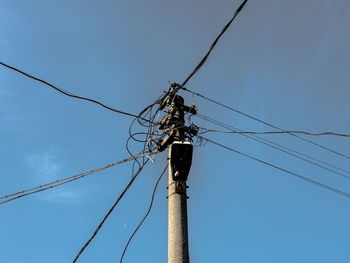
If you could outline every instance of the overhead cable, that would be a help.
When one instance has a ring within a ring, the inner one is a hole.
[[[127,158],[123,160],[112,163],[107,165],[78,174],[64,178],[48,183],[27,189],[14,193],[3,196],[0,197],[0,199],[6,199],[5,201],[1,201],[0,204],[3,204],[16,199],[29,195],[53,188],[82,178],[91,174],[96,173],[119,164],[127,162],[135,159],[136,158],[141,158],[145,156],[147,156],[147,154],[141,154],[136,156]],[[9,197],[12,197],[13,195],[14,197],[9,199]]]
[[[236,153],[243,156],[261,163],[279,170],[289,174],[307,182],[311,183],[315,185],[325,189],[336,193],[345,197],[350,198],[350,194],[342,191],[333,187],[329,186],[314,180],[298,174],[268,162],[262,160],[244,153],[227,146],[219,143],[207,138],[201,137],[202,139],[207,141],[215,145],[219,146],[228,150]]]
[[[248,0],[244,0],[243,2],[238,8],[235,12],[233,16],[230,20],[224,27],[220,33],[211,45],[208,51],[202,59],[195,68],[188,76],[183,82],[180,87],[184,87],[187,83],[197,72],[204,64],[208,58],[210,54],[218,42],[219,40],[229,27],[236,17],[241,11],[246,4]]]
[[[309,160],[290,152],[287,150],[282,149],[279,147],[272,144],[272,142],[264,140],[262,140],[262,138],[252,135],[242,134],[241,132],[240,136],[241,135],[256,141],[270,147],[294,157],[311,164],[320,168],[324,169],[333,173],[341,176],[347,179],[350,179],[350,176],[348,176],[344,174],[324,166]],[[225,127],[233,131],[238,130],[236,131],[240,131],[239,129],[235,128],[232,126]]]
[[[194,92],[184,87],[182,87],[182,89],[190,93],[200,97],[232,111],[259,122],[264,124],[268,126],[283,132],[285,132],[292,136],[293,136],[299,139],[307,142],[323,149],[345,158],[350,159],[350,157],[344,154],[338,152],[327,147],[321,145],[312,141],[292,133],[289,133],[286,131],[276,126],[265,121],[259,119],[251,115],[247,114],[232,107],[219,102],[196,92]]]
[[[323,166],[323,165],[325,165],[343,172],[350,174],[350,171],[347,170],[336,166],[327,162],[321,160],[309,155],[300,152],[272,141],[253,135],[250,135],[239,133],[238,134],[254,140],[268,146],[276,149],[292,156],[310,163],[319,167],[327,170],[344,177],[348,177],[348,176]],[[231,131],[242,131],[237,128],[233,127],[234,126],[219,121],[203,115],[201,114],[197,114],[197,117],[227,129]],[[319,163],[324,164],[322,165],[320,165],[306,159],[305,158],[315,161]],[[304,158],[300,157],[301,156],[306,157]]]
[[[285,133],[292,134],[302,134],[316,136],[330,135],[337,136],[346,137],[350,137],[350,134],[337,133],[333,132],[326,132],[314,133],[303,131],[267,131],[263,132],[247,131],[226,131],[214,129],[208,129],[204,131],[199,134],[204,134],[210,132],[228,133],[239,134],[253,134],[257,135],[274,134],[287,134]]]
[[[96,100],[76,95],[59,88],[52,84],[44,80],[29,74],[17,68],[0,61],[0,65],[15,71],[25,76],[34,80],[42,83],[52,88],[56,91],[67,96],[74,98],[91,102],[99,105],[111,111],[128,116],[139,118],[147,122],[149,122],[149,120],[144,119],[141,117],[137,115],[119,110],[116,109],[108,106]]]
[[[148,158],[141,167],[140,167],[124,189],[122,193],[119,195],[117,199],[113,205],[109,210],[100,223],[92,235],[89,239],[80,250],[76,256],[73,261],[73,263],[75,263],[87,247],[97,234],[102,227],[105,222],[114,209],[118,204],[125,194],[129,189],[142,170],[145,166],[149,160]]]
[[[120,259],[120,263],[122,263],[124,256],[132,239],[143,223],[146,219],[150,212],[152,208],[156,191],[159,183],[166,170],[168,166],[167,164],[166,166],[156,182],[155,186],[154,187],[152,195],[151,200],[149,207],[144,216],[132,234],[126,244]]]

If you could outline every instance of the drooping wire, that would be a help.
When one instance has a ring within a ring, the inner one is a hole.
[[[71,176],[64,178],[48,183],[38,186],[27,189],[14,193],[3,196],[0,197],[0,199],[7,199],[5,200],[0,202],[0,204],[3,204],[23,197],[53,188],[73,181],[83,178],[87,176],[101,171],[119,164],[127,162],[133,160],[133,158],[129,157],[129,158],[106,165],[102,167],[91,170]],[[140,154],[142,155],[135,156],[135,158],[141,158],[145,156],[145,154]],[[9,197],[12,197],[13,195],[14,197],[9,199]]]
[[[129,189],[142,170],[144,168],[148,161],[148,158],[144,163],[138,170],[135,174],[131,179],[120,195],[119,195],[117,199],[113,205],[109,210],[100,223],[92,235],[89,239],[80,250],[76,256],[73,261],[73,263],[75,263],[87,247],[93,239],[97,234],[102,227],[105,222],[109,216],[118,204],[125,194]]]
[[[134,119],[131,123],[129,127],[129,137],[126,142],[126,148],[134,162],[132,168],[132,173],[131,180],[110,210],[108,212],[94,232],[90,238],[81,249],[73,261],[73,263],[77,261],[80,256],[96,235],[106,220],[116,206],[137,177],[147,163],[151,158],[149,158],[149,154],[153,155],[157,152],[155,151],[148,152],[147,143],[150,137],[154,135],[158,136],[156,129],[157,125],[154,121],[159,110],[158,109],[154,112],[152,112],[153,107],[163,98],[169,94],[167,93],[153,103],[142,110]],[[129,147],[129,143],[131,140],[137,143],[142,143],[142,149],[139,153],[139,155],[145,155],[140,162],[134,153],[133,154]],[[146,131],[137,132],[133,132],[132,128],[135,123],[138,123],[142,128],[146,128]],[[138,135],[145,135],[145,140],[135,138]],[[134,174],[135,165],[138,165],[138,169]]]
[[[56,91],[67,96],[74,98],[91,102],[101,106],[104,108],[114,112],[128,116],[135,117],[141,119],[146,122],[150,122],[148,120],[144,119],[143,119],[137,115],[119,110],[116,109],[108,106],[96,100],[76,95],[59,88],[52,84],[44,80],[27,73],[17,68],[0,61],[0,65],[1,65],[7,68],[15,71],[25,76],[34,80],[42,83],[52,88]]]
[[[129,245],[134,236],[139,229],[142,225],[146,219],[150,212],[152,208],[155,195],[158,185],[166,170],[168,166],[167,164],[165,168],[163,171],[156,182],[155,186],[154,187],[152,195],[151,200],[149,207],[144,216],[128,240],[126,244],[120,259],[120,263],[122,263],[124,256]]]
[[[314,145],[318,147],[333,153],[337,155],[345,158],[350,159],[350,157],[344,154],[338,152],[327,147],[323,146],[308,139],[306,139],[298,135],[292,133],[288,133],[288,132],[272,124],[268,123],[253,116],[245,113],[232,107],[219,102],[208,97],[196,92],[194,92],[184,87],[182,87],[182,89],[197,96],[214,103],[225,108],[237,113],[254,120],[273,128],[286,133],[299,139]]]
[[[214,129],[208,129],[200,133],[203,134],[210,132],[226,133],[241,134],[253,134],[258,135],[277,134],[284,134],[288,133],[297,134],[301,134],[315,136],[320,136],[327,135],[345,137],[350,137],[350,134],[337,133],[333,132],[326,132],[314,133],[303,131],[267,131],[263,132],[247,131],[226,131]]]
[[[324,166],[299,156],[303,156],[310,159],[336,169],[337,169],[346,173],[350,173],[350,171],[343,169],[326,162],[320,160],[308,155],[299,152],[292,149],[276,143],[266,139],[264,139],[254,135],[249,135],[242,133],[240,133],[238,128],[236,128],[231,125],[226,124],[208,117],[201,114],[198,114],[197,118],[198,117],[209,122],[210,122],[234,132],[237,131],[237,133],[243,136],[251,139],[263,144],[292,156],[316,166],[344,177],[348,179],[350,179],[350,177]],[[297,154],[292,154],[295,153]]]
[[[151,104],[143,109],[138,116],[143,118],[135,118],[131,123],[129,127],[129,137],[126,143],[126,148],[131,157],[136,154],[131,151],[129,146],[130,142],[141,143],[142,145],[142,151],[138,153],[148,152],[153,153],[157,151],[157,150],[151,142],[155,142],[159,141],[166,136],[166,132],[158,130],[158,123],[156,119],[161,113],[164,114],[164,112],[159,110],[158,106],[156,110],[154,107],[159,104],[166,98],[171,95],[173,96],[177,92],[170,87],[168,91]],[[133,131],[136,124],[137,126],[143,130]],[[142,165],[136,159],[135,162],[138,166]],[[147,123],[143,122],[144,119],[150,120]],[[144,136],[142,138],[138,136]]]
[[[267,162],[257,158],[244,153],[227,146],[207,138],[201,137],[202,139],[207,141],[213,144],[221,147],[233,152],[266,165],[284,172],[296,177],[300,179],[325,189],[336,193],[345,197],[350,198],[350,194],[342,191],[333,187],[327,185],[311,179],[301,175],[288,170],[280,167],[271,163]]]
[[[184,87],[187,83],[198,71],[204,64],[208,58],[210,54],[222,36],[230,26],[236,17],[241,11],[246,4],[248,0],[244,0],[242,3],[235,12],[233,16],[230,20],[224,27],[220,33],[211,45],[209,49],[205,55],[194,69],[183,82],[180,87]]]
[[[154,106],[155,106],[157,101],[156,101],[141,111],[138,116],[142,117],[144,119],[148,118],[147,119],[151,121],[146,124],[140,121],[140,119],[136,118],[132,121],[129,127],[129,137],[126,142],[126,146],[125,144],[126,149],[132,158],[135,155],[130,149],[129,145],[131,140],[137,143],[141,143],[142,145],[142,150],[138,153],[141,154],[147,152],[147,143],[150,137],[154,134],[154,130],[156,126],[154,123],[155,113],[153,116],[152,114],[152,110]],[[140,125],[142,129],[147,129],[144,131],[134,132],[132,131],[133,127],[136,123]],[[135,165],[139,166],[140,168],[141,164],[137,158],[134,158],[134,162],[132,168],[132,177],[134,173]],[[142,139],[137,139],[139,138],[135,137],[139,135],[143,135],[145,137]],[[142,162],[143,163],[145,159],[143,159]],[[152,152],[149,153],[152,154]]]

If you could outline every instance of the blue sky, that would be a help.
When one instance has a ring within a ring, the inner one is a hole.
[[[19,1],[0,1],[0,60],[18,67],[75,94],[96,99],[121,110],[137,113],[168,89],[168,81],[182,82],[207,50],[210,44],[238,7],[239,1],[180,0],[176,1],[149,0],[121,1],[103,0]],[[349,132],[350,38],[348,32],[350,20],[350,5],[348,1],[307,0],[303,1],[249,0],[245,8],[223,37],[204,66],[186,87],[288,130]],[[349,262],[350,231],[348,225],[350,218],[349,199],[209,144],[195,149],[191,173],[188,180],[190,198],[188,202],[190,252],[191,262],[238,262],[242,263],[269,262]],[[130,118],[106,110],[93,104],[65,97],[41,84],[1,67],[0,72],[1,155],[0,193],[3,195],[98,167],[128,157],[125,146]],[[71,262],[130,178],[131,164],[123,164],[58,188],[2,205],[0,213],[0,262]],[[80,262],[117,262],[128,238],[147,209],[153,186],[166,163],[166,153],[156,156],[156,162],[146,168],[81,258]],[[152,212],[129,247],[123,262],[167,262],[167,217],[166,180],[165,176],[160,184]],[[350,193],[350,181],[237,135],[211,134],[207,137],[326,184]],[[186,104],[195,103],[202,114],[230,124],[243,130],[266,131],[270,128],[185,93]],[[335,155],[286,135],[264,135],[269,139],[346,169],[350,170],[349,160]],[[347,138],[313,137],[312,140],[349,156],[350,142]],[[215,128],[210,123],[194,118],[198,126]]]

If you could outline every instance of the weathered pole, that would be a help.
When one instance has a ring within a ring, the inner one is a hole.
[[[168,105],[167,114],[162,118],[158,125],[159,130],[163,130],[167,132],[167,136],[157,141],[157,150],[160,152],[164,150],[169,146],[169,174],[168,197],[168,263],[189,263],[188,234],[187,205],[187,187],[186,183],[192,160],[193,147],[191,143],[185,140],[197,135],[198,130],[195,126],[185,127],[185,112],[192,114],[196,114],[196,109],[195,104],[189,107],[184,105],[184,100],[181,96],[177,95],[175,89],[179,84],[173,83],[168,95],[160,101],[160,105],[158,110],[162,110]]]
[[[171,158],[172,144],[169,148],[169,174],[168,197],[168,263],[189,263],[188,235],[187,205],[186,182],[185,180],[173,181],[174,174],[174,170],[171,163]]]

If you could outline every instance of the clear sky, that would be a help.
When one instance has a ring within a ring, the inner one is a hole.
[[[121,110],[137,113],[169,88],[168,81],[182,82],[207,50],[210,44],[232,15],[241,1],[180,0],[176,1],[152,0],[145,1],[87,0],[34,1],[2,0],[0,4],[0,60],[40,77],[72,93],[96,99]],[[243,11],[225,34],[204,66],[187,85],[187,87],[285,129],[315,132],[330,131],[350,133],[349,111],[350,81],[350,3],[346,0],[249,0]],[[192,262],[288,263],[303,262],[327,262],[348,263],[350,259],[350,199],[326,190],[208,143],[195,149],[192,168],[188,181],[190,198],[188,202],[190,254]],[[96,105],[66,97],[41,84],[4,68],[0,68],[0,155],[1,159],[0,196],[88,170],[128,157],[125,145],[131,118],[108,111]],[[0,262],[12,263],[35,262],[71,262],[111,206],[130,178],[131,164],[123,164],[63,186],[0,206]],[[165,165],[167,157],[165,153],[156,157],[156,162],[146,168],[81,257],[79,262],[118,262],[125,243],[148,207],[154,183]],[[132,242],[123,262],[167,262],[167,181],[165,176],[160,184],[151,214]],[[350,193],[350,181],[238,135],[212,133],[208,137],[224,144],[326,184]],[[187,104],[195,103],[200,113],[245,130],[266,131],[271,129],[199,98],[183,94]],[[350,171],[350,160],[285,135],[263,135],[268,139]],[[307,138],[350,156],[350,139],[330,136]],[[192,118],[199,127],[218,128],[200,119]]]

